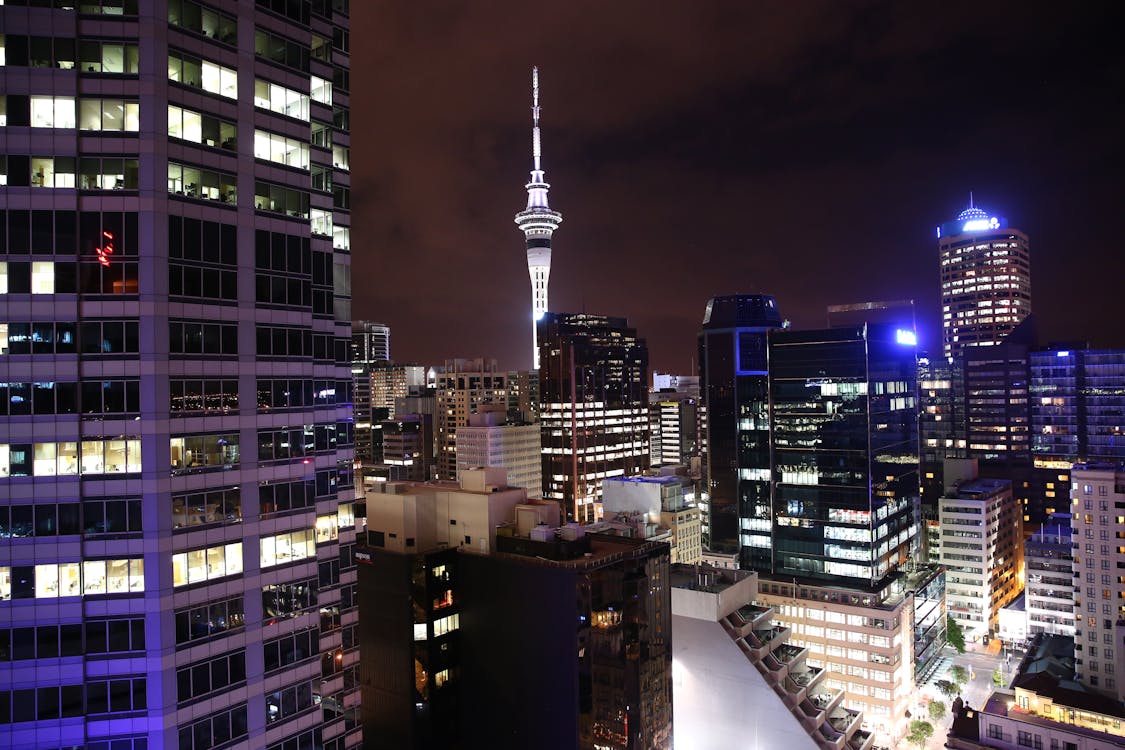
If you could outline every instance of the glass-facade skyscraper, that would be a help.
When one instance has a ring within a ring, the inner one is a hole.
[[[0,15],[0,747],[107,750],[242,748],[346,748],[358,746],[355,617],[350,343],[349,26],[347,0],[200,2],[196,0],[5,0]]]
[[[914,548],[917,526],[915,510],[918,499],[917,369],[914,331],[890,325],[869,324],[814,331],[775,330],[769,334],[769,385],[775,526],[773,530],[774,574],[780,578],[797,577],[870,590],[878,589],[907,559]]]
[[[704,471],[709,500],[702,502],[704,544],[714,551],[739,552],[742,567],[768,572],[773,564],[771,552],[773,515],[771,506],[767,347],[767,333],[783,324],[775,298],[767,294],[721,296],[708,301],[699,340],[700,387],[707,414],[704,444]]]

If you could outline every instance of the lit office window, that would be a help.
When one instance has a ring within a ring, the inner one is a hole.
[[[66,128],[75,128],[76,124],[74,97],[31,96],[30,99],[31,127]]]
[[[237,71],[209,61],[173,51],[169,53],[168,66],[168,77],[170,81],[179,83],[232,99],[237,98]]]
[[[237,150],[237,128],[235,124],[221,119],[169,104],[168,109],[168,133],[169,137],[201,144],[212,147],[219,147],[230,150]]]
[[[254,102],[257,107],[308,122],[310,118],[309,107],[309,96],[282,86],[259,79],[255,81]]]
[[[309,145],[299,140],[290,138],[260,130],[255,130],[255,146],[254,153],[257,158],[303,169],[309,169]]]
[[[79,104],[79,129],[84,130],[135,132],[139,130],[139,102],[118,99],[89,99],[83,98]]]
[[[237,176],[201,168],[169,162],[168,167],[168,193],[197,199],[214,200],[232,204],[237,204]]]
[[[330,105],[332,104],[332,82],[315,76],[310,76],[310,95],[312,99],[318,102]]]
[[[313,530],[303,529],[268,537],[261,538],[260,559],[260,567],[263,569],[315,557],[315,543]]]
[[[240,575],[243,571],[243,551],[241,542],[236,542],[174,554],[172,558],[173,574],[173,586],[178,587],[233,575]]]

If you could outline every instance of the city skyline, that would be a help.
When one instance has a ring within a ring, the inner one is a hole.
[[[533,9],[504,4],[433,17],[420,7],[359,6],[352,15],[357,28],[376,30],[385,44],[357,49],[358,64],[373,71],[368,96],[356,98],[357,128],[373,135],[355,146],[356,172],[357,282],[373,292],[356,299],[356,316],[384,319],[400,333],[395,357],[436,363],[448,356],[496,356],[503,367],[526,367],[526,273],[520,240],[509,224],[527,168],[527,70],[535,64],[549,80],[550,168],[558,205],[566,209],[567,223],[552,270],[552,311],[626,315],[651,342],[654,370],[689,372],[706,300],[721,293],[773,293],[796,328],[821,327],[827,305],[870,299],[916,299],[924,350],[940,350],[938,249],[934,229],[974,202],[1028,231],[1035,279],[1076,277],[1083,265],[1099,262],[1098,273],[1082,275],[1083,291],[1043,288],[1037,309],[1046,341],[1081,335],[1097,347],[1125,344],[1108,314],[1123,261],[1110,253],[1123,153],[1113,134],[1124,126],[1119,84],[1125,66],[1095,9],[1057,13],[1030,6],[1017,15],[998,5],[944,7],[940,16],[886,4],[841,7],[807,4],[784,10],[631,7],[599,9],[599,24],[589,24],[581,3],[552,14],[550,34],[527,34],[537,16]],[[435,178],[446,206],[439,222],[433,212]],[[434,281],[430,293],[419,294],[421,277]],[[458,316],[453,311],[484,308],[482,315]],[[376,153],[377,142],[396,144]]]

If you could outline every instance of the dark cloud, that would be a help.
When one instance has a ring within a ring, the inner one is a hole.
[[[703,306],[711,295],[751,290],[774,293],[795,325],[820,325],[827,303],[915,297],[931,340],[938,319],[935,226],[963,208],[969,194],[1033,236],[1033,302],[1047,336],[1125,345],[1114,314],[1118,283],[1125,269],[1116,230],[1122,197],[1125,67],[1109,5],[859,2],[515,3],[353,2],[353,227],[355,314],[391,324],[395,357],[434,363],[448,356],[494,355],[509,367],[527,366],[529,287],[521,237],[511,220],[527,198],[522,188],[530,166],[529,69],[536,63],[542,70],[545,163],[553,205],[566,219],[554,240],[551,308],[626,315],[649,341],[654,368],[684,371],[690,367]]]

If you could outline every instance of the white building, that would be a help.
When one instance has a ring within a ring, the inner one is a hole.
[[[940,559],[947,570],[947,598],[949,615],[963,628],[967,637],[977,638],[998,628],[999,610],[1013,600],[1022,591],[1022,514],[1012,495],[1011,484],[1008,480],[974,478],[947,487],[946,497],[939,499],[939,523],[941,531]],[[947,468],[947,482],[953,473]],[[947,460],[947,467],[954,463]]]
[[[481,467],[503,467],[507,472],[509,485],[526,489],[529,498],[538,498],[542,496],[541,482],[542,478],[541,433],[539,424],[505,424],[505,412],[502,406],[483,407],[475,414],[469,415],[469,425],[457,428],[456,462],[458,474],[466,470]]]

